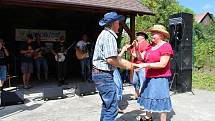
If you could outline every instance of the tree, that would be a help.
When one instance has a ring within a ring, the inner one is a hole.
[[[199,69],[200,69],[206,66],[209,67],[215,67],[215,60],[214,62],[215,56],[215,35],[212,33],[215,33],[215,23],[214,21],[211,25],[205,26],[201,24],[195,22],[194,25],[194,35],[193,39],[194,51],[194,57],[195,61],[194,66],[195,67]]]
[[[167,27],[168,29],[168,19],[170,15],[182,12],[194,13],[193,11],[187,8],[185,8],[179,5],[179,3],[175,0],[141,0],[142,4],[147,7],[151,10],[152,10],[155,15],[153,16],[143,15],[145,16],[137,16],[136,19],[136,31],[141,31],[139,30],[145,29],[145,30],[152,26],[152,25],[157,24],[161,24]]]

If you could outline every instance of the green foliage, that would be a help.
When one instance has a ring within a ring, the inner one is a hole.
[[[211,25],[207,26],[202,25],[197,23],[194,23],[194,35],[193,39],[194,51],[194,58],[195,60],[194,67],[199,69],[205,67],[205,66],[210,67],[215,67],[215,63],[214,59],[215,53],[215,35],[213,34],[215,31],[214,21]]]
[[[215,33],[214,35],[215,31],[215,18],[212,23],[213,24],[207,25],[209,26],[205,26],[203,27],[203,31],[204,33],[206,38],[210,41],[213,40],[211,41],[215,41]]]
[[[215,75],[206,73],[204,72],[197,71],[193,71],[192,80],[192,87],[198,89],[207,89],[205,90],[215,91]]]
[[[155,15],[153,16],[146,15],[144,16],[137,16],[136,19],[136,31],[139,31],[143,29],[147,30],[147,29],[155,24],[161,24],[167,27],[168,29],[168,20],[170,15],[181,12],[193,13],[192,10],[183,7],[179,5],[179,3],[175,0],[141,0],[142,4],[149,8]]]
[[[197,37],[194,41],[195,42],[199,40],[200,39],[204,39],[203,28],[203,26],[202,25],[197,23],[198,22],[194,22],[193,26],[194,30],[194,36]]]
[[[213,91],[215,91],[215,78],[214,71],[211,72],[206,70],[206,68],[210,68],[210,70],[214,70],[215,66],[215,34],[214,36],[215,30],[215,22],[208,26],[204,26],[195,22],[193,27],[194,31],[193,41],[194,53],[194,58],[195,60],[194,67],[199,69],[200,70],[205,70],[203,71],[194,71],[192,77],[193,84],[193,88],[210,90]]]
[[[194,58],[195,62],[194,65],[195,67],[200,69],[200,68],[204,67],[205,63],[206,65],[207,59],[207,49],[206,49],[208,46],[208,44],[200,41],[197,41],[195,45],[195,47],[194,52],[195,50],[194,54]]]
[[[120,48],[122,48],[124,45],[129,44],[130,44],[130,38],[128,34],[124,31],[123,31],[122,35],[122,39],[120,40],[122,40],[120,44]],[[126,52],[125,52],[122,57],[128,60],[130,60],[130,54]]]

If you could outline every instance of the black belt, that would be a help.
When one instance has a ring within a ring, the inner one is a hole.
[[[102,70],[95,68],[93,68],[92,71],[94,73],[109,73],[113,74],[113,71]]]

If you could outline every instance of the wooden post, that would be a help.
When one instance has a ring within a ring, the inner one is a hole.
[[[131,33],[130,28],[126,25],[125,21],[120,23],[122,24],[121,25],[125,31],[126,31],[130,38],[131,38]]]
[[[131,30],[130,43],[134,42],[132,41],[135,40],[135,15],[133,13],[130,17],[130,30]]]
[[[130,43],[134,42],[132,41],[135,40],[135,16],[133,13],[130,17],[130,32],[131,30],[130,39]],[[130,72],[130,81],[133,81],[134,69],[131,69]],[[130,58],[131,63],[132,61],[133,63],[134,58],[132,55]]]

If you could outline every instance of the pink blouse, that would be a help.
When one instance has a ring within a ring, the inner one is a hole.
[[[173,51],[171,45],[168,43],[163,43],[165,44],[161,45],[158,49],[154,50],[151,49],[151,46],[147,49],[145,55],[144,54],[144,59],[145,63],[149,63],[160,62],[160,60],[161,56],[166,55],[170,55],[170,57],[173,57]],[[170,61],[169,61],[165,68],[158,69],[146,68],[146,78],[161,77],[167,77],[171,76],[170,63]]]

